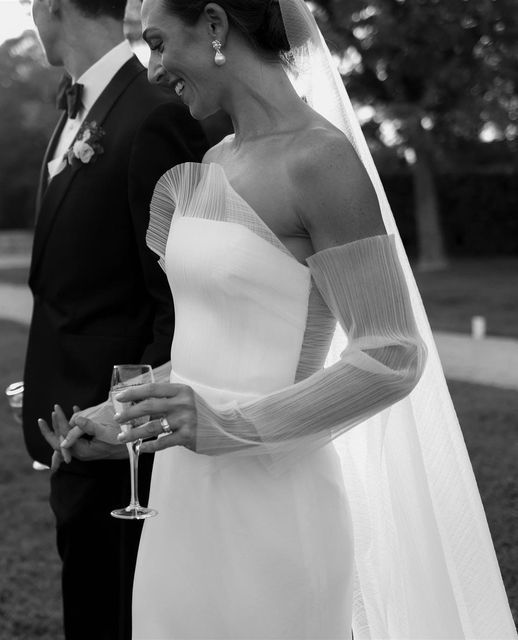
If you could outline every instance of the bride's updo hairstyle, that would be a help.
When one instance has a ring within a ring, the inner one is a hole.
[[[278,0],[214,0],[218,5],[226,12],[229,22],[244,35],[251,44],[268,56],[284,58],[290,47],[285,30]],[[198,20],[204,8],[208,4],[208,0],[161,0],[166,10],[175,15],[190,25],[194,25]]]

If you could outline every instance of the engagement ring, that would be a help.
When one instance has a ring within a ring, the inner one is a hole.
[[[167,434],[172,432],[172,428],[167,419],[164,415],[163,417],[160,418],[160,424],[162,428],[162,432]]]

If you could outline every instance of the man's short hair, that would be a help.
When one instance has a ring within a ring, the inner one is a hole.
[[[122,21],[124,17],[126,8],[127,0],[72,0],[72,3],[86,16],[92,18],[108,16]]]

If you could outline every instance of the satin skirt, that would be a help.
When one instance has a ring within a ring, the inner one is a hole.
[[[334,639],[351,638],[351,622],[353,567],[353,543],[352,526],[337,455],[332,444],[312,454],[281,476],[272,476],[258,457],[229,459],[199,455],[178,446],[156,453],[149,504],[160,513],[145,522],[138,557],[133,596],[133,640],[213,640]]]

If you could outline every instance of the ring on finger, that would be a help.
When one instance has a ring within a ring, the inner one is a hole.
[[[162,428],[162,433],[168,434],[172,432],[172,427],[165,416],[162,416],[159,421],[160,425]]]

